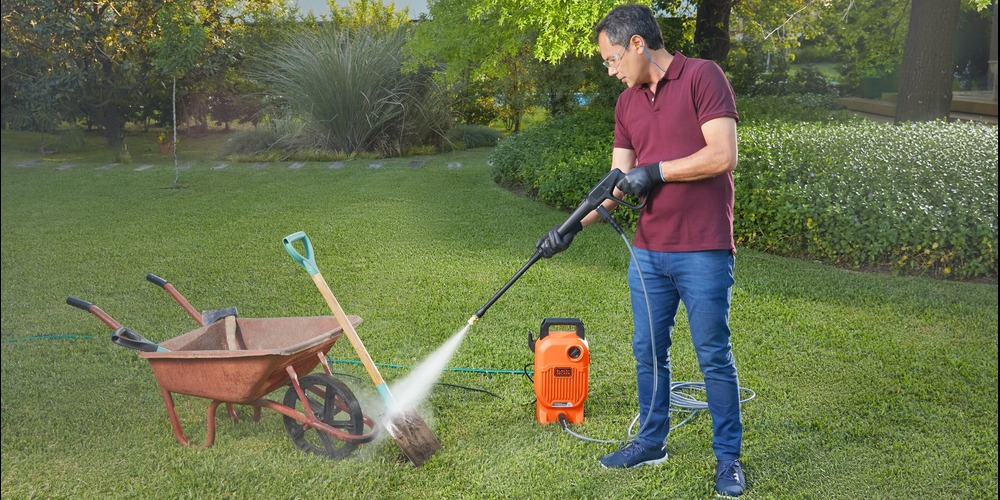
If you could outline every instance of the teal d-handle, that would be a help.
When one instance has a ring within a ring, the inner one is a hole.
[[[309,238],[304,231],[299,231],[285,237],[282,241],[285,248],[289,255],[297,262],[304,267],[310,276],[314,276],[320,272],[315,262],[313,248]],[[304,247],[305,257],[293,245],[300,240]]]

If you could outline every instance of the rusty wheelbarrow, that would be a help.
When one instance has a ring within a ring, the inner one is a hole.
[[[374,420],[363,414],[359,402],[348,386],[333,376],[325,355],[343,333],[343,326],[334,316],[274,318],[237,318],[231,315],[157,344],[126,328],[95,305],[74,297],[67,297],[68,304],[92,313],[113,329],[112,341],[119,345],[139,350],[139,356],[148,360],[161,391],[175,436],[184,445],[190,444],[182,429],[173,400],[173,393],[210,399],[205,447],[211,447],[215,440],[216,410],[220,404],[254,406],[254,422],[260,418],[260,408],[269,408],[282,413],[286,432],[296,447],[304,451],[332,458],[346,458],[359,444],[372,441],[378,433]],[[281,403],[265,398],[269,393],[288,385]],[[361,323],[360,317],[352,316],[347,319],[353,326]],[[309,373],[322,363],[323,372]],[[235,419],[237,415],[232,409],[229,414]]]

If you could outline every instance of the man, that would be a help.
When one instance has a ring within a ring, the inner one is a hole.
[[[612,10],[593,30],[608,73],[627,85],[616,104],[614,142],[611,167],[627,172],[615,191],[645,198],[634,239],[636,259],[631,262],[628,273],[634,321],[633,352],[636,360],[641,426],[636,439],[623,449],[600,458],[603,467],[622,468],[661,463],[666,460],[665,442],[669,429],[670,360],[671,334],[679,302],[683,302],[688,312],[692,340],[705,381],[706,394],[713,425],[713,449],[717,459],[715,490],[722,495],[739,496],[746,487],[740,461],[742,434],[738,381],[728,326],[735,248],[732,231],[734,195],[733,171],[737,162],[736,124],[738,120],[734,94],[722,70],[712,61],[694,59],[664,50],[661,33],[651,10],[641,5],[622,5]],[[600,217],[595,211],[567,236],[553,230],[539,240],[538,247],[546,258],[568,247],[576,232]]]

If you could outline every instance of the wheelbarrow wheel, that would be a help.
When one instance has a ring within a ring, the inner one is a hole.
[[[359,403],[351,390],[342,381],[324,373],[314,373],[300,378],[299,383],[308,400],[311,409],[319,420],[328,425],[349,434],[362,435],[364,430],[363,414]],[[298,449],[311,453],[335,459],[345,458],[358,446],[357,442],[340,440],[335,437],[284,415],[284,423],[287,434]],[[285,392],[284,405],[304,413],[305,409],[293,385]]]

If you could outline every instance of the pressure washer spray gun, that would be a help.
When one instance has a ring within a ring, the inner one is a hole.
[[[645,200],[637,205],[631,204],[615,196],[614,191],[616,185],[625,175],[621,170],[614,168],[591,190],[587,196],[565,221],[558,228],[559,234],[564,237],[570,234],[577,225],[590,213],[595,210],[608,222],[617,227],[610,214],[601,204],[608,200],[612,200],[619,204],[635,210],[641,209],[645,204]],[[543,257],[542,249],[538,249],[527,262],[493,297],[468,320],[469,325],[474,324],[485,315],[486,311],[535,263]]]

